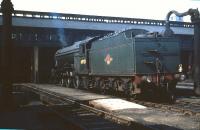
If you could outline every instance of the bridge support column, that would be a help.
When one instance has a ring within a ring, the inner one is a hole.
[[[12,84],[13,80],[12,75],[12,56],[13,50],[12,52],[13,46],[11,37],[12,31],[12,13],[14,10],[12,3],[10,0],[3,0],[1,4],[2,18],[2,44],[0,48],[1,57],[0,60],[1,60],[0,64],[0,68],[1,72],[0,71],[1,82],[2,86],[0,86],[0,109],[5,110],[7,110],[12,109],[13,105],[12,88]]]
[[[38,73],[39,67],[39,47],[35,46],[34,46],[33,50],[34,48],[33,53],[33,61],[34,59],[33,64],[34,64],[33,67],[33,72],[34,70],[33,75],[33,81],[34,83],[38,83],[39,81],[39,71]]]

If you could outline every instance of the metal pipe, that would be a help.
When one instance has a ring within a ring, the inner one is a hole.
[[[192,20],[194,17],[198,17],[199,15],[198,9],[189,9],[189,10],[183,13],[180,13],[174,10],[171,11],[167,14],[165,22],[165,27],[164,34],[162,34],[166,37],[169,37],[173,35],[174,34],[172,30],[170,28],[170,23],[169,19],[172,14],[176,14],[174,15],[181,17],[189,15],[191,16],[192,23],[194,21]]]
[[[172,14],[176,14],[174,15],[181,17],[188,15],[189,15],[189,10],[183,13],[180,13],[174,10],[173,10],[169,12],[166,17],[166,22],[169,23],[169,19]]]

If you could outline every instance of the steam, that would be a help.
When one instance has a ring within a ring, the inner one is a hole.
[[[57,34],[58,32],[59,41],[62,47],[64,47],[68,45],[67,43],[68,39],[67,41],[66,36],[64,28],[59,28]]]

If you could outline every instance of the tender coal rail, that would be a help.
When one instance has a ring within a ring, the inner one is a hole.
[[[39,95],[40,95],[40,99],[48,106],[49,110],[49,111],[53,112],[59,116],[60,118],[73,125],[69,126],[72,127],[76,129],[85,130],[97,130],[95,129],[104,130],[127,130],[131,129],[138,130],[144,129],[142,130],[154,130],[158,129],[156,127],[146,126],[142,124],[125,119],[126,118],[119,117],[111,113],[104,111],[91,107],[88,105],[77,101],[65,96],[64,95],[49,91],[37,88],[33,86],[27,87],[20,86],[19,88],[23,90],[31,91]]]

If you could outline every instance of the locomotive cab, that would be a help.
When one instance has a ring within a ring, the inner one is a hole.
[[[96,40],[97,39],[99,38],[97,37],[92,37],[94,38],[89,38],[91,39],[84,42],[84,43],[79,45],[79,52],[75,55],[74,60],[75,68],[74,68],[77,74],[80,75],[85,75],[89,73],[90,68],[89,64],[90,66],[89,61],[90,63],[89,58],[89,52],[91,47],[92,41]]]
[[[79,52],[75,55],[74,60],[75,65],[74,68],[76,73],[81,74],[87,74],[88,73],[87,62],[88,64],[87,59],[87,57],[86,59],[87,55],[86,50],[87,52],[86,45],[85,44],[81,44],[79,47]]]

